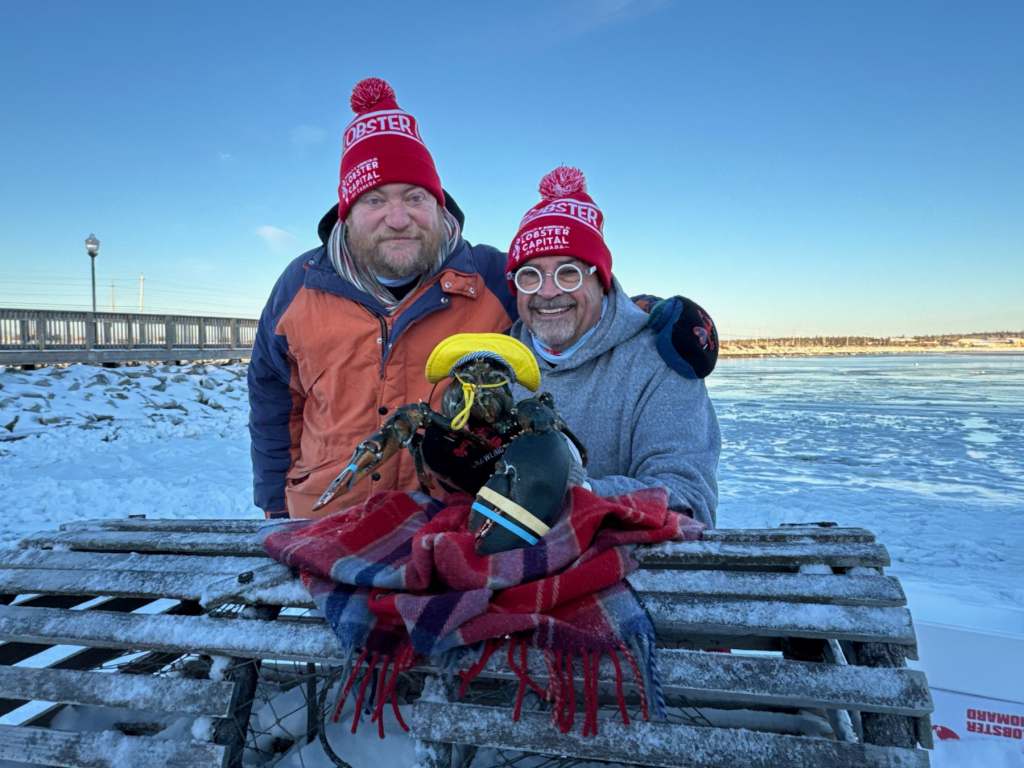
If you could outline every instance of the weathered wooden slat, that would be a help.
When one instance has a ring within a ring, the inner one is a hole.
[[[634,588],[644,593],[668,593],[680,596],[697,596],[715,598],[745,598],[855,605],[898,606],[906,604],[906,597],[897,579],[891,577],[875,576],[815,575],[788,573],[756,573],[732,571],[644,569],[634,572],[628,579]]]
[[[174,740],[127,736],[111,731],[95,733],[71,733],[43,728],[0,726],[0,759],[69,768],[124,768],[128,766],[145,766],[149,768],[219,768],[223,761],[224,748],[215,744],[191,740]]]
[[[0,667],[0,689],[7,698],[127,708],[223,717],[228,714],[233,686],[227,682],[95,672],[86,672],[63,669],[33,669],[18,667]]]
[[[668,542],[636,550],[636,559],[646,567],[795,567],[806,564],[819,564],[845,568],[859,566],[884,567],[889,565],[890,559],[884,546],[877,544],[852,543],[802,542],[735,543],[712,541],[695,541],[691,542]]]
[[[14,594],[33,593],[157,597],[203,601],[213,586],[229,581],[233,583],[232,594],[238,596],[236,603],[312,607],[313,601],[297,579],[293,579],[288,567],[266,560],[261,568],[273,568],[284,577],[270,588],[238,581],[238,574],[225,575],[179,572],[128,570],[74,570],[52,569],[0,569],[0,591]],[[241,574],[253,574],[254,570],[246,570]]]
[[[238,597],[230,602],[312,607],[313,603],[298,581],[289,578],[290,570],[267,559],[258,569],[239,570],[234,573],[214,574],[191,571],[165,571],[167,567],[182,567],[176,558],[155,555],[135,557],[128,568],[105,567],[100,571],[94,567],[109,564],[87,561],[93,568],[86,568],[84,562],[74,569],[27,568],[0,568],[0,593],[38,593],[80,595],[84,594],[164,597],[201,600],[213,591],[228,592]],[[665,593],[683,597],[769,599],[854,605],[897,606],[905,604],[905,597],[896,579],[882,576],[858,577],[768,573],[761,574],[705,570],[673,571],[659,570],[639,570],[628,578],[633,587],[643,593]],[[256,574],[255,582],[249,585],[237,579],[239,574]],[[268,570],[275,578],[272,586],[263,586]],[[104,553],[60,553],[70,555],[100,556]],[[226,568],[219,560],[218,567]]]
[[[147,518],[105,518],[62,523],[58,529],[63,532],[74,532],[104,530],[109,531],[128,531],[222,533],[251,535],[272,522],[262,518],[230,519]]]
[[[710,601],[698,598],[642,593],[641,599],[651,616],[660,640],[674,641],[703,636],[718,637],[742,636],[832,638],[845,641],[881,642],[912,646],[916,643],[915,635],[909,612],[905,608],[811,604],[764,600]]]
[[[264,519],[191,519],[169,518],[104,518],[69,522],[60,525],[60,531],[149,531],[253,534],[270,522]],[[827,542],[872,543],[876,537],[868,530],[861,528],[827,527],[809,525],[780,528],[750,529],[721,528],[704,531],[703,540],[708,541],[737,543],[768,542]]]
[[[915,636],[909,612],[905,608],[785,602],[774,600],[709,600],[698,597],[682,597],[670,594],[644,592],[640,596],[652,616],[660,639],[677,642],[696,637],[803,637],[864,642],[882,642],[914,646]],[[0,609],[5,612],[30,610],[7,606]],[[294,589],[289,582],[285,589]]]
[[[566,755],[625,765],[639,764],[672,768],[776,768],[780,766],[814,766],[818,768],[928,768],[928,757],[925,751],[852,744],[820,738],[783,735],[728,728],[696,727],[673,723],[635,722],[627,727],[613,720],[602,721],[598,735],[584,738],[576,730],[564,735],[551,725],[550,714],[524,713],[518,722],[513,721],[507,709],[460,704],[438,703],[421,701],[414,706],[409,724],[415,737],[428,741],[466,744],[558,756]]]
[[[53,609],[40,609],[0,606],[0,638],[23,642],[60,643],[140,650],[206,653],[247,658],[277,658],[303,661],[314,660],[326,663],[343,663],[338,640],[325,623],[288,621],[260,622],[257,626],[242,618],[218,618],[207,616],[144,616],[96,611],[74,613]]]
[[[325,624],[280,621],[261,623],[256,633],[241,619],[218,619],[205,616],[139,616],[93,612],[71,615],[57,609],[0,607],[0,636],[27,642],[60,642],[148,650],[198,651],[249,658],[275,658],[342,662],[337,640]],[[766,705],[846,706],[871,711],[918,715],[931,709],[922,673],[904,669],[876,669],[812,664],[781,660],[666,650],[662,659],[666,688],[682,695],[698,695],[709,701],[729,701]]]
[[[884,669],[793,661],[775,657],[735,655],[663,648],[658,655],[662,686],[667,699],[683,699],[695,703],[708,704],[817,709],[850,709],[922,717],[934,710],[925,675],[919,671],[906,669]],[[516,679],[502,654],[491,658],[481,675],[492,678]],[[531,677],[539,681],[547,680],[548,669],[539,654],[530,654],[529,665]],[[609,659],[603,659],[601,667],[602,688],[611,689],[615,682],[614,669]]]
[[[782,528],[750,529],[720,528],[704,531],[702,540],[707,541],[736,543],[799,542],[813,541],[820,542],[873,543],[876,537],[868,530],[860,528],[825,527],[808,525]]]
[[[70,570],[121,570],[202,574],[231,575],[255,570],[272,562],[268,556],[236,557],[226,557],[195,555],[143,554],[132,552],[117,553],[36,549],[10,549],[0,551],[0,568],[15,568]]]
[[[223,556],[255,555],[264,553],[261,545],[256,536],[224,533],[117,531],[102,531],[98,530],[49,534],[36,534],[22,539],[18,545],[22,547],[58,547],[78,550],[151,553],[201,554]]]
[[[813,542],[807,543],[737,543],[696,541],[692,542],[672,542],[637,550],[637,559],[648,567],[696,567],[719,566],[729,567],[774,566],[792,567],[805,564],[819,563],[835,567],[884,567],[890,563],[886,549],[878,544]],[[263,553],[262,544],[252,535],[182,532],[106,531],[82,531],[32,536],[22,541],[23,546],[53,546],[80,550],[155,553],[203,554],[223,556],[256,555]]]

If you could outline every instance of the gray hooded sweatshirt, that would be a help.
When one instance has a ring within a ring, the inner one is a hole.
[[[654,334],[646,329],[648,315],[633,304],[615,279],[603,315],[593,333],[575,353],[554,367],[539,357],[542,390],[552,393],[557,411],[588,450],[589,460],[586,470],[593,492],[606,497],[658,485],[668,490],[671,508],[690,511],[695,519],[714,527],[718,495],[716,474],[721,442],[718,422],[703,380],[687,379],[670,369],[656,351]],[[509,332],[532,350],[532,336],[520,319]],[[515,395],[517,400],[531,394],[517,385]]]

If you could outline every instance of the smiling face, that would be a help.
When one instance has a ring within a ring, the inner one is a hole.
[[[586,274],[588,265],[570,256],[553,255],[531,259],[527,264],[545,273],[541,287],[537,293],[529,294],[517,291],[517,307],[520,317],[536,339],[558,353],[569,347],[600,320],[604,290],[596,274]],[[582,285],[578,290],[570,293],[564,292],[556,286],[551,276],[561,264],[577,264],[585,273]]]
[[[346,220],[346,233],[349,250],[354,259],[366,266],[378,276],[387,279],[413,278],[428,271],[437,259],[444,236],[444,225],[440,204],[425,188],[409,184],[393,183],[383,185],[365,193],[353,203]]]

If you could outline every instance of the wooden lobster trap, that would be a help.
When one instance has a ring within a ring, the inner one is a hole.
[[[812,525],[766,529],[708,530],[700,542],[670,543],[637,550],[642,567],[629,578],[655,622],[668,720],[622,724],[614,699],[613,670],[601,668],[599,691],[607,697],[597,736],[554,728],[546,702],[534,695],[517,721],[510,715],[517,682],[500,663],[491,664],[458,701],[432,669],[416,668],[406,686],[407,717],[422,766],[614,764],[707,768],[928,766],[932,703],[924,673],[906,668],[905,659],[917,657],[914,628],[899,581],[883,574],[889,555],[867,530]],[[258,520],[150,520],[129,518],[67,524],[57,533],[31,536],[0,555],[0,761],[74,767],[270,765],[286,746],[279,735],[261,731],[252,704],[268,691],[300,690],[304,738],[325,740],[323,703],[343,664],[335,635],[310,610],[313,602],[288,569],[265,557],[257,538]],[[103,708],[85,727],[67,712],[81,706]],[[531,666],[531,676],[542,681],[546,672]]]

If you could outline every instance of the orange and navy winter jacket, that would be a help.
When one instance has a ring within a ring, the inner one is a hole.
[[[321,516],[362,501],[375,491],[394,489],[410,490],[418,487],[413,458],[404,450],[378,469],[379,478],[367,477],[321,511],[312,513],[312,504],[345,465],[357,444],[380,427],[397,406],[430,398],[431,388],[424,375],[425,361],[437,342],[457,332],[505,332],[516,318],[515,302],[504,275],[506,254],[488,246],[473,246],[462,239],[437,274],[409,296],[397,313],[389,317],[377,301],[337,275],[323,246],[305,253],[290,264],[276,284],[262,313],[248,371],[251,446],[255,504],[268,513],[286,510],[291,517]]]

